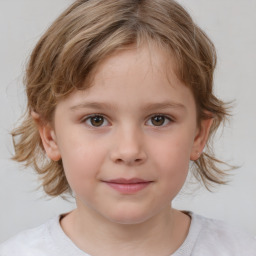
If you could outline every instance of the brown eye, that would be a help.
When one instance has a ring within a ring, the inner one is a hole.
[[[169,117],[162,115],[156,115],[152,117],[147,121],[147,125],[154,126],[163,126],[168,125],[168,123],[172,121]]]
[[[160,126],[164,124],[165,120],[165,117],[161,116],[155,116],[151,118],[152,124],[156,126]]]
[[[107,125],[107,122],[103,116],[98,115],[96,116],[92,116],[88,118],[87,118],[86,122],[89,126],[98,127],[99,127]]]

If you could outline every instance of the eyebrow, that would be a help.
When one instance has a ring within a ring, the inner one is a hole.
[[[170,108],[172,109],[176,109],[185,110],[186,109],[185,105],[182,104],[177,102],[173,102],[165,101],[167,102],[153,103],[149,103],[143,106],[143,110],[150,111],[157,110],[155,109],[159,110],[170,109]]]
[[[71,110],[86,109],[104,110],[109,109],[116,109],[116,107],[113,107],[115,106],[109,103],[107,103],[101,102],[103,103],[97,102],[86,102],[84,103],[83,103],[73,106],[70,108]]]
[[[168,109],[168,108],[185,110],[186,109],[185,105],[181,104],[182,103],[165,101],[163,102],[155,102],[145,104],[142,108],[143,111],[147,111],[160,110]],[[116,110],[117,108],[118,107],[110,103],[100,102],[86,102],[76,105],[72,106],[70,109],[73,111],[81,109],[92,109],[100,111],[108,109],[109,110]]]

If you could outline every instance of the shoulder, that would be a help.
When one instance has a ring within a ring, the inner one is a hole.
[[[27,230],[20,233],[0,245],[0,256],[26,256],[30,255],[37,256],[41,256],[50,255],[51,251],[51,243],[49,237],[52,227],[58,223],[58,219],[57,217],[40,226],[39,227]]]
[[[256,256],[256,239],[251,236],[245,232],[237,228],[227,224],[222,221],[206,218],[195,214],[191,214],[194,225],[198,227],[198,233],[197,238],[195,242],[194,251],[197,253],[194,255],[209,255],[210,251],[212,255],[229,255],[236,256],[241,255],[252,256]]]

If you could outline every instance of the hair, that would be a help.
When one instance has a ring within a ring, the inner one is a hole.
[[[53,161],[48,158],[44,150],[36,124],[31,115],[32,111],[38,113],[45,122],[52,122],[54,118],[54,111],[58,102],[75,90],[83,90],[89,87],[90,83],[83,83],[92,75],[93,71],[102,60],[116,51],[133,45],[137,46],[145,42],[155,42],[162,48],[171,53],[177,64],[177,75],[184,84],[191,89],[196,102],[198,122],[203,119],[213,118],[213,124],[210,131],[209,138],[211,138],[221,123],[228,116],[226,105],[213,94],[213,75],[216,64],[216,53],[214,45],[204,32],[195,24],[186,10],[173,0],[77,0],[57,18],[41,38],[35,47],[30,57],[25,76],[25,82],[27,98],[27,108],[23,121],[12,133],[15,151],[14,160],[24,163],[26,167],[31,166],[40,174],[42,185],[46,193],[51,196],[62,195],[71,191],[63,170],[62,161]],[[201,155],[198,160],[194,161],[193,174],[200,181],[210,190],[211,185],[218,184],[225,184],[226,171],[222,170],[218,167],[221,162],[215,156],[209,139],[205,150]]]

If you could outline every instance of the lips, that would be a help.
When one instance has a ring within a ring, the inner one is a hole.
[[[144,183],[149,182],[149,181],[137,178],[128,179],[122,178],[117,179],[109,180],[108,182],[112,183],[121,184],[129,184]]]
[[[119,179],[114,179],[107,181],[105,181],[106,184],[113,189],[123,194],[133,194],[138,192],[144,189],[149,186],[152,182],[152,181],[145,180],[138,178],[127,179],[121,178],[117,178]]]

